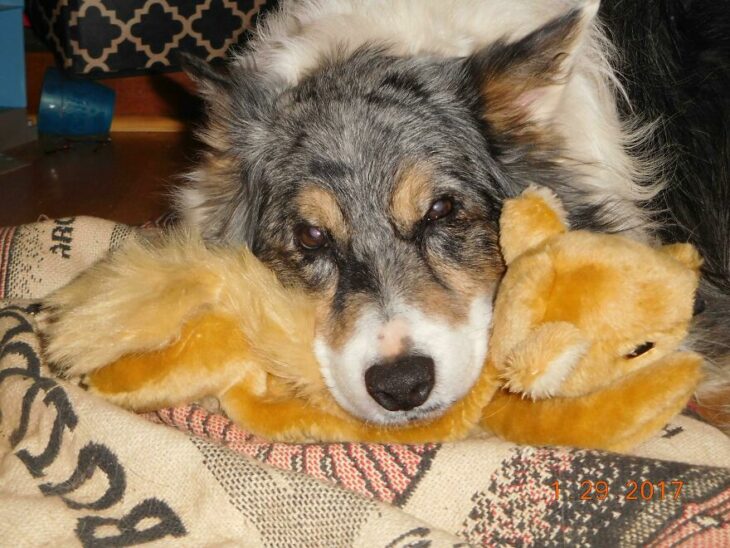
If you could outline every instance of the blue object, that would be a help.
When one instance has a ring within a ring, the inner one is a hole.
[[[49,68],[44,77],[38,114],[38,133],[67,136],[97,136],[109,134],[114,111],[115,97],[114,90],[92,81],[70,79],[66,77],[56,68]]]
[[[0,107],[21,108],[26,108],[25,68],[23,22],[22,24],[23,0],[0,0]]]

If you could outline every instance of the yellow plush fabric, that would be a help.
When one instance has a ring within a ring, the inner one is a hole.
[[[665,425],[671,417],[682,410],[691,396],[699,377],[701,358],[694,353],[678,352],[659,363],[651,365],[604,388],[580,397],[557,397],[534,400],[500,389],[484,410],[482,425],[502,437],[518,443],[548,445],[563,445],[621,451],[629,449],[646,439]]]

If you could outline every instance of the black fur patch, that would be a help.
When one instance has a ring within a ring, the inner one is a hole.
[[[698,348],[719,362],[726,360],[730,351],[730,129],[730,2],[703,0],[656,0],[651,2],[603,0],[600,14],[609,27],[612,38],[622,52],[619,74],[633,105],[623,105],[624,112],[639,111],[648,120],[658,119],[662,122],[655,147],[666,152],[671,164],[668,168],[669,185],[652,205],[657,212],[662,237],[667,241],[689,241],[699,249],[704,259],[704,280],[700,292],[707,303],[707,311],[697,318]]]

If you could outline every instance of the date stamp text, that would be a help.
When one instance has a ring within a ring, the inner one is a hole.
[[[603,501],[612,496],[619,496],[628,501],[643,501],[680,500],[684,482],[679,480],[654,482],[646,480],[642,481],[630,480],[622,485],[616,486],[605,480],[594,481],[590,480],[584,480],[579,483],[578,496],[579,500],[590,501]],[[554,490],[555,500],[559,500],[566,495],[566,489],[570,489],[557,480],[551,484]]]

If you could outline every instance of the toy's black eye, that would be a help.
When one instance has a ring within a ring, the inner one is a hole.
[[[322,229],[318,227],[306,224],[300,224],[295,229],[295,238],[300,246],[307,250],[316,250],[326,246],[328,242],[328,238],[326,232]]]
[[[446,217],[451,214],[454,208],[453,201],[449,198],[441,198],[434,202],[425,216],[425,220],[432,222]]]
[[[644,354],[654,348],[655,344],[652,342],[646,342],[639,345],[631,352],[624,357],[631,359],[635,358]]]

